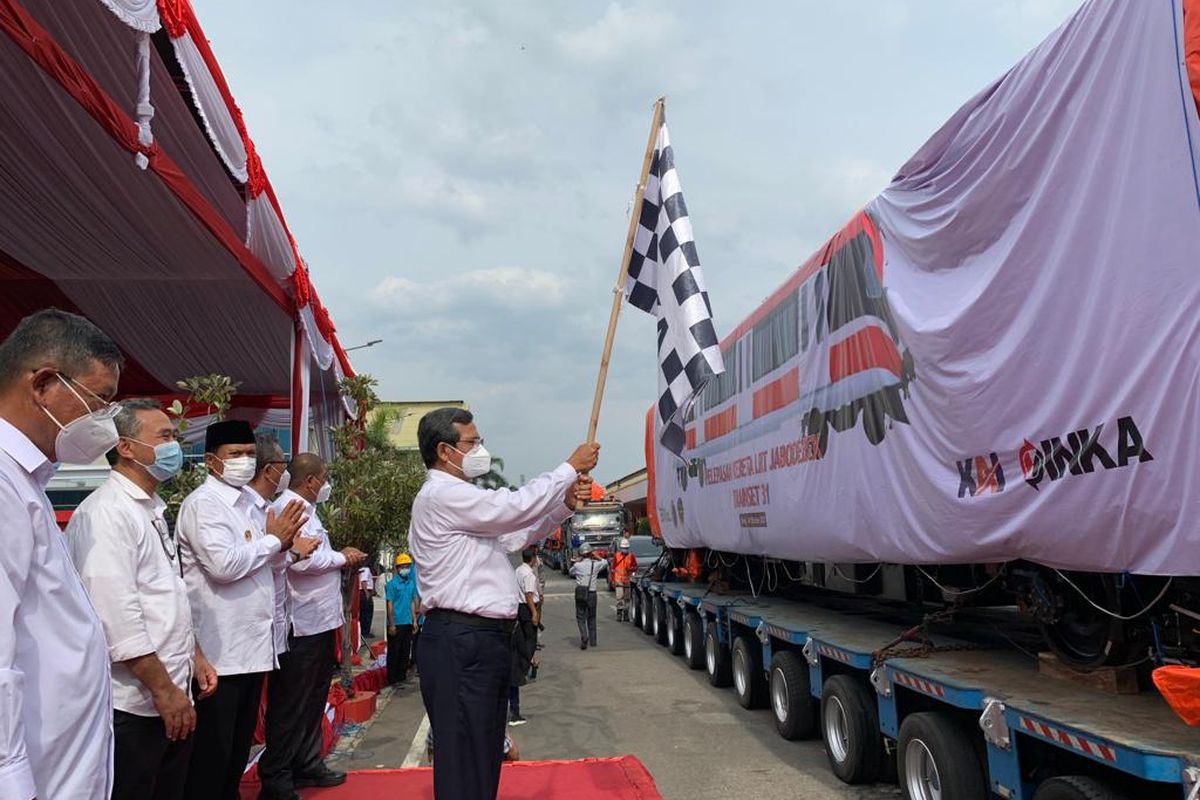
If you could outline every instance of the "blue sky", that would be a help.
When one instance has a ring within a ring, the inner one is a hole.
[[[849,216],[886,185],[891,175],[953,111],[1003,72],[1068,16],[1079,0],[873,0],[869,4],[808,0],[757,3],[455,2],[432,3],[198,0],[193,3],[242,110],[298,243],[347,347],[380,337],[384,344],[351,354],[357,369],[377,376],[386,399],[465,399],[473,406],[491,451],[505,458],[510,478],[534,475],[560,462],[584,436],[627,216],[655,97],[665,93],[672,141],[720,334],[728,332]],[[653,320],[628,306],[622,314],[598,437],[603,447],[597,478],[608,481],[642,466],[643,417],[656,395]]]

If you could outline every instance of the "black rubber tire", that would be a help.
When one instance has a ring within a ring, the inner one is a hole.
[[[642,608],[642,615],[641,626],[644,633],[648,635],[653,635],[653,618],[654,596],[648,593],[643,593],[641,608]]]
[[[665,601],[661,596],[655,598],[653,604],[654,611],[653,634],[656,642],[660,645],[665,647],[667,643],[667,615],[669,610]]]
[[[635,626],[639,624],[640,602],[640,592],[636,590],[630,589],[627,605],[628,621],[632,622]]]
[[[776,729],[780,736],[789,740],[813,738],[817,732],[817,705],[811,694],[810,672],[802,656],[790,651],[782,651],[773,654],[768,685],[768,696],[770,700]],[[776,702],[776,693],[780,693],[780,701]]]
[[[733,683],[738,702],[744,708],[750,709],[761,708],[766,705],[767,692],[762,662],[762,649],[758,641],[751,636],[740,635],[735,638],[731,654],[731,669],[733,677]]]
[[[666,611],[667,637],[666,645],[669,652],[676,656],[682,655],[684,647],[681,616],[681,610],[673,603],[668,602],[665,606]]]
[[[1033,796],[1033,800],[1129,800],[1129,795],[1110,787],[1102,781],[1089,776],[1059,776],[1050,779],[1039,785]]]
[[[826,680],[822,691],[820,707],[822,730],[825,741],[825,750],[832,770],[839,779],[848,784],[861,784],[877,782],[882,772],[885,753],[879,727],[877,707],[874,696],[862,682],[846,675],[835,675]],[[844,740],[835,745],[831,743],[830,718],[843,719]],[[835,754],[835,746],[845,752]]]
[[[689,669],[696,670],[704,669],[705,664],[705,651],[703,623],[698,613],[690,609],[685,611],[682,629],[684,642],[683,658]]]
[[[715,687],[729,687],[732,682],[730,656],[728,648],[721,644],[717,638],[715,624],[709,624],[704,637],[705,667],[709,683]]]
[[[979,734],[971,732],[951,718],[939,712],[921,712],[908,715],[900,726],[897,750],[897,774],[905,800],[920,800],[921,796],[910,793],[910,785],[921,780],[921,765],[914,766],[914,760],[931,759],[942,796],[956,800],[986,800],[989,796],[987,779],[972,738]]]

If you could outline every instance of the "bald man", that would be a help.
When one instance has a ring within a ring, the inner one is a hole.
[[[345,773],[332,770],[320,760],[321,723],[335,662],[334,633],[343,623],[341,570],[358,568],[366,556],[354,547],[335,552],[315,507],[327,500],[331,491],[326,463],[314,453],[297,454],[289,464],[290,486],[274,501],[277,511],[295,500],[303,503],[306,522],[300,535],[319,542],[308,558],[290,565],[287,574],[291,626],[287,652],[279,657],[280,692],[271,692],[270,701],[276,705],[269,716],[265,751],[259,765],[263,800],[296,800],[296,788],[337,786],[345,781]]]

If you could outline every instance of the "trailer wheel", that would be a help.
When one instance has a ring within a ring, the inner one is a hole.
[[[666,611],[667,645],[670,654],[677,656],[682,654],[684,646],[684,638],[682,632],[682,624],[679,610],[673,608],[671,604],[666,604]]]
[[[742,635],[735,639],[732,650],[732,674],[735,691],[739,704],[744,708],[751,709],[763,707],[766,701],[766,682],[763,674],[762,651],[757,641],[748,636]]]
[[[884,749],[880,733],[876,701],[863,684],[847,675],[835,675],[825,682],[821,698],[820,710],[826,753],[833,771],[838,778],[849,785],[875,782],[881,775],[884,758]],[[946,795],[959,800],[956,795]]]
[[[1034,793],[1033,800],[1127,800],[1128,795],[1111,788],[1101,781],[1087,776],[1059,776],[1043,782]]]
[[[668,608],[665,600],[661,597],[656,597],[653,602],[653,633],[655,640],[659,645],[666,646],[668,633],[667,628],[667,620]]]
[[[631,589],[629,593],[628,610],[628,621],[630,621],[636,626],[640,624],[640,592],[635,589]]]
[[[790,740],[811,738],[816,733],[816,715],[811,690],[809,671],[802,658],[790,651],[776,652],[772,659],[769,683],[771,704],[777,732],[784,738]]]
[[[648,593],[643,593],[641,605],[641,626],[644,633],[648,635],[652,635],[654,631],[653,626],[653,620],[654,600],[653,596]]]
[[[710,624],[707,629],[704,640],[705,660],[705,665],[709,683],[716,687],[726,687],[730,685],[732,677],[731,672],[730,657],[728,649],[718,641],[715,624]]]
[[[683,654],[685,662],[690,669],[697,670],[704,668],[705,664],[705,647],[703,627],[701,620],[697,612],[690,610],[686,610],[682,627],[683,633]]]
[[[937,712],[921,712],[908,715],[900,727],[897,754],[897,765],[901,787],[906,800],[938,800],[943,797],[958,800],[985,800],[988,796],[987,782],[976,750],[972,743],[972,733],[968,733],[951,719]]]

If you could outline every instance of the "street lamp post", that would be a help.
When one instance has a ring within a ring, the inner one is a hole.
[[[367,342],[368,343],[347,348],[344,348],[344,352],[349,352],[354,350],[368,348],[380,343],[384,340],[380,339],[375,339]]]

